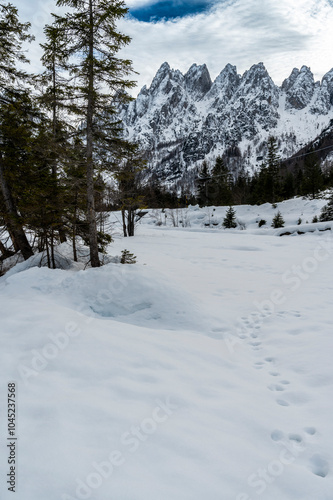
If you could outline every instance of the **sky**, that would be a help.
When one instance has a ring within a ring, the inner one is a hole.
[[[213,80],[228,63],[236,66],[240,75],[254,64],[263,62],[275,83],[279,85],[288,77],[294,67],[299,68],[303,65],[310,67],[317,81],[333,67],[333,0],[143,0],[127,0],[129,14],[118,23],[118,29],[132,38],[132,43],[120,52],[118,56],[132,59],[134,70],[140,74],[132,76],[138,83],[132,94],[137,94],[143,85],[149,86],[161,64],[166,61],[175,69],[186,72],[193,63],[206,64]],[[54,0],[11,0],[17,6],[22,20],[29,20],[32,24],[32,31],[36,36],[36,41],[29,49],[29,56],[34,70],[40,69],[40,52],[37,41],[43,41],[43,26],[51,21],[50,12],[57,12]]]

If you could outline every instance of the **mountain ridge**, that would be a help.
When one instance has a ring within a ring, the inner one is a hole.
[[[147,155],[148,169],[166,181],[174,181],[195,172],[204,159],[213,161],[219,154],[224,154],[231,148],[238,148],[238,169],[241,163],[247,170],[254,171],[257,167],[256,158],[265,154],[265,143],[269,135],[277,137],[281,158],[289,158],[307,143],[315,139],[333,118],[333,69],[327,72],[320,82],[315,80],[309,67],[295,68],[280,86],[276,85],[262,62],[254,65],[242,75],[238,74],[236,66],[227,64],[213,82],[206,65],[193,64],[185,74],[170,67],[169,63],[164,62],[157,72],[150,86],[143,86],[135,100],[120,109],[120,114],[123,124],[125,137],[138,142]]]

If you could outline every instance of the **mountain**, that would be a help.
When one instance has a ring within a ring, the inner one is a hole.
[[[228,64],[213,82],[205,64],[200,66],[193,64],[185,75],[173,69],[165,62],[158,71],[149,88],[143,87],[135,100],[120,109],[125,137],[139,142],[147,154],[149,168],[163,180],[172,181],[189,176],[205,159],[213,161],[220,153],[230,158],[230,166],[236,172],[242,166],[251,171],[257,168],[257,159],[265,156],[267,138],[271,135],[277,136],[281,158],[288,158],[317,137],[329,124],[333,116],[333,68],[324,76],[321,82],[315,82],[311,69],[303,65],[300,70],[295,68],[279,87],[273,81],[263,63],[255,64],[241,76],[234,65]]]

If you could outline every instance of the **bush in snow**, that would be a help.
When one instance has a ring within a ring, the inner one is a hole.
[[[312,220],[312,223],[317,223],[318,221],[318,217],[319,216],[315,215]]]
[[[237,227],[236,214],[234,209],[230,206],[226,213],[226,215],[224,219],[223,220],[223,227],[226,228],[235,228]]]
[[[136,263],[136,256],[134,256],[134,254],[129,252],[126,248],[122,252],[120,263],[123,264],[132,264]]]
[[[258,227],[263,227],[261,226],[266,225],[266,220],[262,219],[258,222]]]
[[[300,217],[297,222],[297,225],[301,225],[302,224],[302,220]]]
[[[284,227],[285,222],[279,210],[274,217],[272,221],[271,227],[276,228]]]

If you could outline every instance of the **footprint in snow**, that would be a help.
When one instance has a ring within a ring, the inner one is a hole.
[[[281,399],[277,399],[279,400],[276,400],[277,404],[279,404],[281,406],[285,406],[285,407],[289,406],[289,403],[286,401]]]
[[[284,435],[284,433],[280,430],[273,430],[271,433],[271,439],[274,441],[281,441],[283,439]]]
[[[316,434],[316,430],[315,427],[305,427],[304,430],[308,435],[314,435]]]
[[[268,387],[268,389],[272,391],[276,391],[281,392],[285,390],[286,389],[282,386],[278,384],[270,384]]]
[[[326,459],[325,459],[318,454],[316,454],[311,457],[309,467],[312,472],[316,475],[320,477],[325,478],[327,475],[329,471],[329,465]]]

